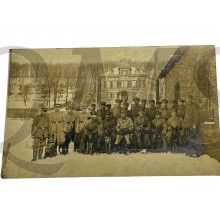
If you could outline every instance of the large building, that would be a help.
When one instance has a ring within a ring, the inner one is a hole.
[[[133,67],[130,60],[121,60],[120,66],[114,68],[109,71],[104,73],[100,78],[101,84],[101,101],[105,101],[105,102],[113,104],[118,97],[123,100],[128,100],[128,102],[132,102],[133,98],[136,97],[148,99],[151,98],[155,99],[155,86],[154,71],[147,73],[142,71],[136,67]]]

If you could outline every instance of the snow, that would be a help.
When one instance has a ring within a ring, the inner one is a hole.
[[[131,153],[127,156],[118,154],[113,154],[109,155],[105,154],[97,155],[84,155],[74,152],[73,149],[74,144],[70,143],[70,151],[68,155],[63,155],[59,154],[54,158],[49,158],[36,161],[35,164],[46,164],[51,164],[64,163],[62,169],[48,177],[94,176],[139,176],[172,175],[220,175],[220,163],[216,160],[211,158],[207,155],[204,155],[198,158],[190,157],[180,153],[152,153],[148,152],[138,153]],[[33,140],[31,139],[30,135],[26,135],[22,141],[11,147],[10,152],[12,154],[26,162],[30,162],[32,158],[32,144]],[[14,165],[13,161],[8,160],[6,168],[6,178],[39,177],[47,177],[46,175],[31,172],[19,167],[19,164]],[[16,134],[25,121],[8,119],[6,121],[6,133],[5,137],[6,139]],[[27,121],[27,126],[31,126],[32,120]]]

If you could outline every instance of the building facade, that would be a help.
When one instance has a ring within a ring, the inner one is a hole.
[[[111,104],[115,103],[115,101],[118,97],[124,101],[127,100],[128,102],[132,102],[133,98],[136,97],[148,99],[151,98],[155,99],[155,81],[153,78],[153,74],[144,72],[135,67],[131,66],[131,61],[127,60],[122,60],[119,67],[116,67],[105,73],[100,77],[101,87],[101,100]]]

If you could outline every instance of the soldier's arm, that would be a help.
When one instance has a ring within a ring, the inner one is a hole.
[[[120,119],[118,119],[117,122],[116,129],[118,133],[121,129],[120,128]]]
[[[31,133],[33,133],[37,124],[38,118],[39,117],[35,117],[32,124],[31,129]]]
[[[134,124],[131,118],[129,118],[128,129],[131,131],[133,131],[134,127]]]

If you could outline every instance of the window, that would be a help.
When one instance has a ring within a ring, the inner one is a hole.
[[[109,100],[110,99],[114,98],[114,93],[109,92],[108,95]]]
[[[125,80],[124,83],[124,88],[127,88],[127,80]]]
[[[110,81],[110,88],[113,88],[113,81]]]
[[[132,81],[127,81],[127,87],[130,88],[132,87]]]
[[[132,81],[132,87],[136,88],[136,81]]]
[[[121,81],[117,81],[117,88],[121,88]]]

